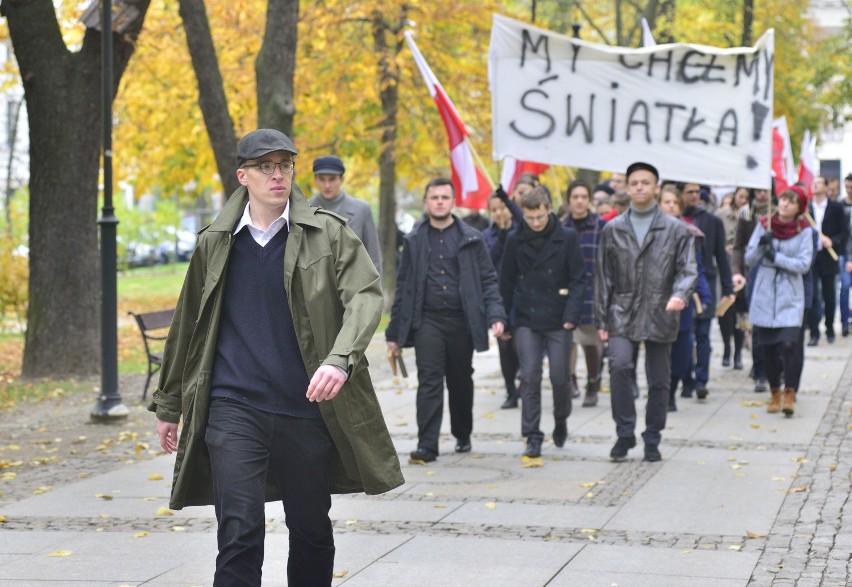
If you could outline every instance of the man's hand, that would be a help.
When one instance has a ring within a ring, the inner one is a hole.
[[[161,420],[157,420],[157,433],[159,437],[160,446],[167,454],[171,454],[177,450],[178,440],[178,424],[168,422]]]
[[[830,238],[825,235],[821,234],[820,237],[824,249],[832,248],[833,244],[831,238]]]
[[[576,327],[575,326],[573,323],[569,322],[566,322],[564,323],[563,324],[563,329],[566,330],[572,330]]]
[[[500,337],[503,333],[505,328],[503,323],[499,321],[495,321],[491,326],[491,331],[495,337]]]
[[[727,296],[723,296],[722,300],[728,300],[732,305],[736,300],[736,296],[735,294],[731,294]]]
[[[346,376],[342,370],[332,365],[322,365],[317,370],[311,380],[306,395],[310,402],[317,402],[325,400],[331,400],[336,396],[346,380]]]
[[[665,309],[667,312],[671,312],[682,311],[686,305],[684,301],[676,296],[672,296],[668,301]]]
[[[746,285],[746,278],[741,274],[737,273],[732,276],[732,282],[734,290],[739,290]]]
[[[387,341],[387,350],[389,355],[394,356],[398,356],[401,354],[401,350],[399,346],[396,342],[391,341]]]
[[[600,339],[602,342],[606,342],[608,339],[608,333],[606,330],[600,329],[599,328],[598,332]]]
[[[846,272],[852,272],[852,261],[847,261],[845,265],[845,268]]]

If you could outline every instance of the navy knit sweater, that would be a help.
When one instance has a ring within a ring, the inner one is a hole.
[[[266,412],[308,418],[320,418],[318,406],[305,398],[309,380],[300,352],[284,285],[283,261],[288,231],[282,228],[264,247],[255,242],[247,226],[237,234],[229,257],[213,372],[211,384],[211,396],[230,398]]]

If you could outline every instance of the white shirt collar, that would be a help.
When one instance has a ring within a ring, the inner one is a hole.
[[[276,220],[272,222],[266,230],[258,228],[253,222],[250,213],[250,202],[246,204],[244,211],[233,233],[235,235],[243,228],[247,226],[252,236],[257,243],[264,247],[283,227],[289,226],[289,199],[282,214]]]

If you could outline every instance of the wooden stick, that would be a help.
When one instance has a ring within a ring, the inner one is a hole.
[[[813,229],[816,230],[821,238],[825,236],[821,231],[819,231],[815,222],[815,221],[810,214],[806,212],[805,216],[807,220]],[[825,248],[833,259],[833,260],[838,261],[838,254],[834,251],[833,247],[830,246]]]
[[[469,137],[465,137],[464,140],[466,142],[472,153],[476,164],[485,176],[487,180],[492,191],[496,189],[496,185],[488,172],[487,168],[484,165],[472,143],[469,139]]]

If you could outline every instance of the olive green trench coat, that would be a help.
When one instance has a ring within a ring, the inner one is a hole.
[[[299,345],[309,377],[322,365],[335,365],[347,370],[350,376],[334,400],[318,402],[321,414],[336,447],[331,470],[332,493],[364,492],[371,494],[386,492],[404,483],[397,454],[391,440],[371,381],[364,354],[380,319],[382,303],[381,281],[368,253],[342,217],[321,209],[310,207],[300,189],[294,184],[290,199],[290,228],[282,272]],[[166,343],[159,385],[148,408],[161,420],[176,423],[183,420],[177,452],[170,504],[171,509],[212,504],[212,471],[204,439],[209,407],[209,393],[227,263],[234,239],[232,233],[249,199],[245,186],[233,194],[215,221],[199,233],[198,243],[189,266]],[[267,502],[279,499],[274,488],[267,485]]]

